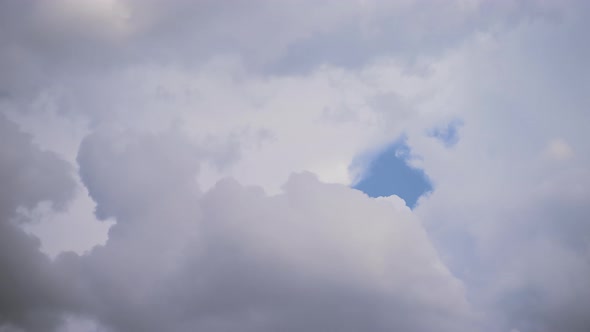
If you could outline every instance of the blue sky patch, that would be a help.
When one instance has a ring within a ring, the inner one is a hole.
[[[372,159],[362,178],[354,187],[372,197],[390,196],[395,194],[405,200],[407,205],[411,208],[414,208],[419,197],[425,193],[431,191],[432,187],[425,173],[421,170],[408,166],[407,159],[410,155],[410,150],[404,140],[400,139],[386,148]]]

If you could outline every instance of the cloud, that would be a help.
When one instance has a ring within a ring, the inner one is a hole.
[[[397,328],[414,331],[467,329],[473,322],[462,286],[442,265],[419,221],[401,201],[374,200],[357,191],[344,186],[323,184],[310,174],[294,175],[287,183],[282,194],[268,197],[260,187],[245,187],[230,179],[223,180],[208,192],[201,193],[193,179],[199,165],[187,168],[186,158],[192,159],[190,149],[178,154],[175,149],[186,146],[181,140],[170,141],[146,137],[122,146],[120,137],[92,136],[82,144],[79,158],[82,176],[97,204],[97,213],[117,218],[106,244],[81,257],[63,256],[61,263],[79,272],[79,287],[88,291],[82,313],[96,318],[100,323],[117,331],[201,330],[208,331],[244,330],[248,331],[303,330],[317,331],[326,329],[353,330],[364,328],[377,331]],[[192,154],[198,159],[199,153],[196,149]]]
[[[457,65],[469,68],[450,90],[461,91],[456,97],[447,96],[445,101],[463,99],[455,106],[457,115],[464,120],[460,139],[452,150],[437,146],[436,141],[417,132],[408,136],[408,142],[415,152],[423,157],[420,164],[433,181],[435,189],[420,205],[416,212],[420,216],[449,268],[467,284],[476,306],[481,306],[497,324],[507,330],[514,328],[520,331],[588,330],[588,321],[578,309],[586,306],[589,297],[584,282],[588,275],[588,243],[586,235],[588,211],[581,202],[588,200],[588,159],[571,153],[589,148],[583,124],[587,119],[587,103],[577,87],[587,85],[587,79],[579,76],[570,63],[559,60],[588,51],[588,45],[574,37],[586,20],[572,10],[558,22],[537,21],[519,26],[507,37],[474,40],[471,51],[465,49]],[[547,162],[548,155],[564,162]],[[461,76],[459,67],[454,67],[456,77]],[[551,38],[534,38],[544,33]]]
[[[0,331],[72,330],[157,331],[300,330],[513,331],[589,330],[584,310],[588,305],[588,220],[589,175],[587,94],[588,80],[587,6],[584,2],[508,1],[455,1],[443,4],[408,1],[247,2],[102,0],[98,1],[0,1],[0,181],[0,247],[0,297]],[[375,200],[345,186],[368,170],[350,174],[349,166],[356,157],[382,148],[401,135],[407,138],[411,166],[423,170],[433,184],[433,194],[423,198],[415,211],[409,211],[399,199]],[[87,224],[96,205],[96,218],[112,222],[107,241],[86,253],[65,253],[51,260],[39,251],[40,242],[62,242],[57,234],[76,233],[67,223]],[[34,230],[40,239],[23,231],[40,222],[51,231]],[[456,137],[454,119],[461,119],[460,140]],[[80,183],[76,180],[74,163],[79,167]],[[60,217],[69,223],[51,222]]]
[[[72,177],[73,168],[52,152],[42,151],[31,143],[31,137],[20,131],[15,123],[0,114],[0,131],[2,135],[0,174],[4,189],[0,197],[0,209],[3,220],[14,216],[16,208],[21,207],[31,209],[38,203],[44,200],[50,200],[56,208],[63,208],[71,197],[74,184]]]
[[[240,59],[251,74],[275,75],[308,73],[324,65],[358,69],[379,56],[398,58],[410,71],[420,72],[422,58],[435,58],[469,38],[474,31],[494,29],[498,26],[510,26],[529,16],[546,16],[550,6],[534,2],[499,4],[476,1],[454,1],[450,4],[426,3],[411,1],[388,3],[377,1],[325,1],[320,4],[296,1],[273,2],[264,0],[223,4],[213,1],[197,1],[174,0],[162,5],[159,1],[101,0],[83,3],[69,0],[20,2],[11,0],[1,2],[4,28],[0,38],[4,51],[0,57],[0,68],[11,78],[0,81],[2,95],[23,101],[52,85],[62,88],[65,82],[79,79],[80,74],[87,76],[115,72],[129,66],[167,63],[184,68],[199,67],[221,56]]]
[[[32,209],[40,203],[46,201],[50,202],[55,209],[63,209],[71,197],[75,188],[70,165],[51,152],[42,151],[31,143],[31,137],[21,132],[15,123],[0,114],[0,181],[2,185],[2,192],[0,196],[0,272],[0,330],[22,327],[27,331],[45,331],[58,325],[61,311],[68,299],[68,293],[55,274],[47,257],[39,251],[39,240],[27,234],[19,228],[15,221],[19,209]],[[21,222],[30,222],[25,218],[17,218]]]

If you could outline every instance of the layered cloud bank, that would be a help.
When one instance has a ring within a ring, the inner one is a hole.
[[[588,331],[590,298],[590,182],[588,89],[590,85],[587,5],[583,2],[493,1],[359,1],[246,1],[18,1],[0,1],[0,241],[0,331],[434,331]],[[411,210],[400,197],[372,198],[351,187],[367,173],[370,157],[402,136],[409,149],[405,162],[424,171],[434,188]]]

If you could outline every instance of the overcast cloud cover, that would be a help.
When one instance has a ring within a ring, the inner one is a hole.
[[[586,1],[374,0],[305,1],[65,0],[0,0],[0,332],[301,331],[590,332],[590,38],[590,9]],[[365,177],[374,154],[402,138],[407,146],[406,163],[423,171],[434,188],[411,210],[399,196],[371,198],[352,187]]]

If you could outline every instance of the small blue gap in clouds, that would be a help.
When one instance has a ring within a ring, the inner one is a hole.
[[[459,128],[463,125],[463,121],[459,119],[451,120],[447,125],[436,127],[429,131],[428,135],[437,139],[443,143],[447,148],[453,147],[459,140]]]
[[[414,208],[420,196],[432,190],[432,186],[424,172],[421,170],[408,166],[407,159],[410,154],[410,150],[404,139],[400,139],[375,156],[370,163],[368,168],[365,172],[364,177],[353,187],[362,191],[371,197],[376,197],[396,195],[404,199],[410,208]]]

